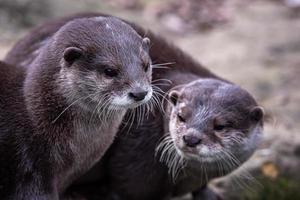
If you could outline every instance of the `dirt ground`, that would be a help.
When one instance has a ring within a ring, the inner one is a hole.
[[[290,136],[299,134],[300,122],[300,50],[300,17],[293,17],[287,8],[271,1],[255,1],[248,5],[240,5],[235,7],[235,11],[231,16],[231,20],[228,24],[218,27],[211,31],[205,32],[196,32],[184,34],[177,34],[167,30],[158,22],[137,11],[125,11],[113,10],[110,12],[128,19],[135,21],[152,30],[163,35],[217,74],[240,85],[249,91],[257,98],[259,103],[264,107],[267,115],[267,120],[265,128],[265,136],[272,137],[277,134]],[[6,53],[18,38],[22,36],[28,30],[21,30],[10,32],[6,30],[0,30],[2,34],[2,39],[0,36],[0,58],[3,58]],[[78,5],[72,10],[56,14],[56,16],[82,10]],[[296,142],[300,145],[300,141]]]

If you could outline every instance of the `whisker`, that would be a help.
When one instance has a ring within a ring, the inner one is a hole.
[[[95,94],[91,94],[86,97],[81,97],[74,101],[61,112],[52,122],[52,124],[56,122],[62,115],[64,113],[72,106],[76,104],[79,100],[84,99],[86,99]]]
[[[89,121],[91,123],[93,119],[93,117],[97,111],[99,115],[99,110],[100,110],[104,107],[105,107],[107,103],[109,103],[109,96],[107,95],[104,96],[102,97],[104,98],[99,99],[98,103],[96,104],[95,108],[94,108]],[[108,99],[106,99],[107,97]]]
[[[167,79],[155,79],[157,80],[153,80],[152,83],[157,83],[155,82],[163,81],[167,82],[171,84],[173,83],[171,80]]]
[[[161,141],[157,146],[155,152],[155,156],[158,156],[158,153],[160,153],[160,156],[159,161],[166,164],[168,168],[168,172],[170,175],[173,181],[175,182],[177,178],[182,171],[186,165],[186,162],[184,158],[178,154],[175,147],[173,143],[173,140],[169,134],[167,135],[162,137]]]
[[[152,65],[152,69],[172,69],[170,67],[164,66],[158,66]]]
[[[152,66],[163,66],[176,64],[176,62],[167,62],[165,63],[160,63],[152,64]]]

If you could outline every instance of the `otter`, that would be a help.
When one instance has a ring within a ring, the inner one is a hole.
[[[62,26],[52,35],[43,41],[33,56],[24,58],[25,60],[9,66],[2,64],[1,77],[0,148],[1,159],[0,166],[0,194],[3,199],[59,199],[64,190],[78,177],[90,169],[103,155],[113,141],[123,117],[128,109],[135,108],[147,103],[152,96],[151,75],[152,71],[149,53],[149,38],[143,38],[134,31],[129,25],[114,17],[88,17],[69,21]],[[7,84],[6,79],[10,80]],[[27,49],[23,49],[25,53]]]
[[[168,78],[173,81],[171,86],[162,86],[171,88],[162,99],[163,109],[156,108],[149,116],[145,116],[143,120],[136,118],[130,126],[122,125],[116,139],[97,166],[87,174],[78,182],[73,184],[68,190],[68,194],[72,200],[79,198],[94,200],[99,199],[100,195],[103,199],[124,200],[146,200],[150,199],[165,200],[192,192],[194,200],[217,199],[222,199],[219,195],[210,190],[206,185],[211,179],[226,175],[242,165],[253,153],[259,143],[263,128],[263,110],[248,92],[236,85],[221,80],[209,78],[200,78],[194,74],[184,73],[172,72],[168,72]],[[100,178],[92,180],[87,178],[95,177],[95,173],[106,171]]]
[[[126,129],[119,132],[116,140],[107,152],[105,162],[107,177],[106,183],[111,193],[108,199],[129,200],[167,199],[176,196],[180,196],[192,192],[195,200],[206,199],[219,199],[218,195],[211,192],[205,187],[209,180],[216,177],[224,176],[237,168],[251,156],[259,142],[263,127],[263,111],[249,93],[237,86],[227,82],[208,78],[193,79],[194,75],[188,75],[191,81],[185,84],[181,84],[176,86],[168,92],[167,98],[164,102],[164,115],[158,109],[141,123],[135,121],[132,129],[127,133]],[[170,80],[176,81],[169,76]]]
[[[149,53],[153,63],[153,84],[156,84],[155,88],[161,92],[165,93],[176,85],[186,84],[194,80],[202,78],[211,78],[222,81],[224,80],[207,69],[181,50],[168,42],[162,37],[144,29],[136,24],[126,21],[127,23],[131,25],[138,34],[150,38],[152,44]],[[170,193],[170,187],[173,188],[168,171],[168,166],[160,162],[156,159],[151,159],[150,157],[154,155],[156,146],[161,136],[165,133],[163,125],[163,116],[160,111],[156,110],[147,119],[143,121],[142,126],[137,126],[139,131],[129,131],[133,134],[126,134],[129,138],[120,146],[134,149],[142,143],[144,151],[135,151],[129,154],[130,156],[135,155],[139,157],[149,158],[151,162],[141,165],[134,166],[130,165],[131,168],[125,166],[126,171],[132,176],[132,172],[136,170],[139,175],[134,177],[137,183],[141,183],[141,187],[135,188],[141,192],[137,195],[143,195],[144,183],[145,180],[140,177],[144,174],[138,173],[139,170],[143,171],[142,167],[148,170],[143,172],[152,174],[152,180],[145,192],[148,196],[151,189],[151,194],[156,194],[158,198]],[[36,51],[46,38],[50,37],[62,26],[69,21],[77,18],[101,16],[108,16],[100,13],[83,13],[60,19],[49,22],[37,28],[26,37],[19,41],[6,57],[6,61],[13,63],[21,63],[25,60],[30,62],[29,58],[38,54],[38,51]],[[100,186],[93,183],[87,186],[84,196],[97,196],[97,191]],[[105,164],[107,159],[114,150],[110,150],[99,164],[102,168]],[[197,195],[199,197],[207,194],[206,186],[202,186]],[[83,186],[79,182],[78,186],[72,187],[73,191],[85,190]],[[122,138],[113,145],[112,149],[124,140]],[[119,185],[122,187],[132,189],[130,185]],[[205,185],[207,181],[203,181],[203,184],[196,184],[198,189],[201,185]],[[134,139],[134,135],[140,138],[142,142]],[[122,152],[126,161],[125,152],[118,151],[121,155]],[[96,191],[89,190],[93,187],[97,188]],[[258,114],[258,117],[262,113],[259,108]],[[128,116],[126,116],[124,121],[128,121]],[[167,79],[174,81],[170,84]],[[103,168],[110,172],[110,168]],[[142,139],[145,134],[147,135],[144,140]],[[138,125],[138,120],[133,123]],[[154,123],[150,123],[152,118]],[[258,139],[254,143],[259,143]],[[172,62],[172,65],[166,64]],[[113,162],[118,165],[117,161]],[[148,126],[151,130],[147,130]],[[134,182],[133,186],[137,186]],[[115,188],[111,187],[112,191]],[[117,191],[122,189],[118,188]],[[150,146],[148,149],[148,143]],[[111,180],[109,178],[105,180]],[[94,191],[95,195],[92,194]],[[28,51],[23,50],[28,49]]]

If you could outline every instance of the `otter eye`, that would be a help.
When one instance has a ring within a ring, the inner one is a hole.
[[[222,124],[218,125],[214,125],[214,130],[219,131],[221,131],[225,129],[225,125],[220,125]]]
[[[118,71],[114,69],[108,68],[107,67],[104,71],[104,74],[107,76],[113,78],[111,77],[116,77],[118,75]]]
[[[180,120],[178,121],[185,122],[185,120],[182,115],[178,114],[177,115],[178,118]]]

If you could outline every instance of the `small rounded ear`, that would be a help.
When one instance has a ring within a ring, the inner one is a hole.
[[[178,100],[179,94],[179,92],[175,90],[174,90],[170,92],[168,96],[168,97],[170,101],[173,105],[176,105]]]
[[[148,52],[150,48],[150,39],[146,37],[144,39],[143,37],[142,44],[142,48],[146,51]]]
[[[258,106],[257,106],[253,108],[250,113],[251,117],[254,121],[260,121],[262,120],[264,115],[264,111],[262,107]]]
[[[78,59],[82,56],[83,52],[82,50],[76,47],[69,47],[65,49],[63,55],[65,61],[70,65],[71,65],[75,62],[74,61]]]

